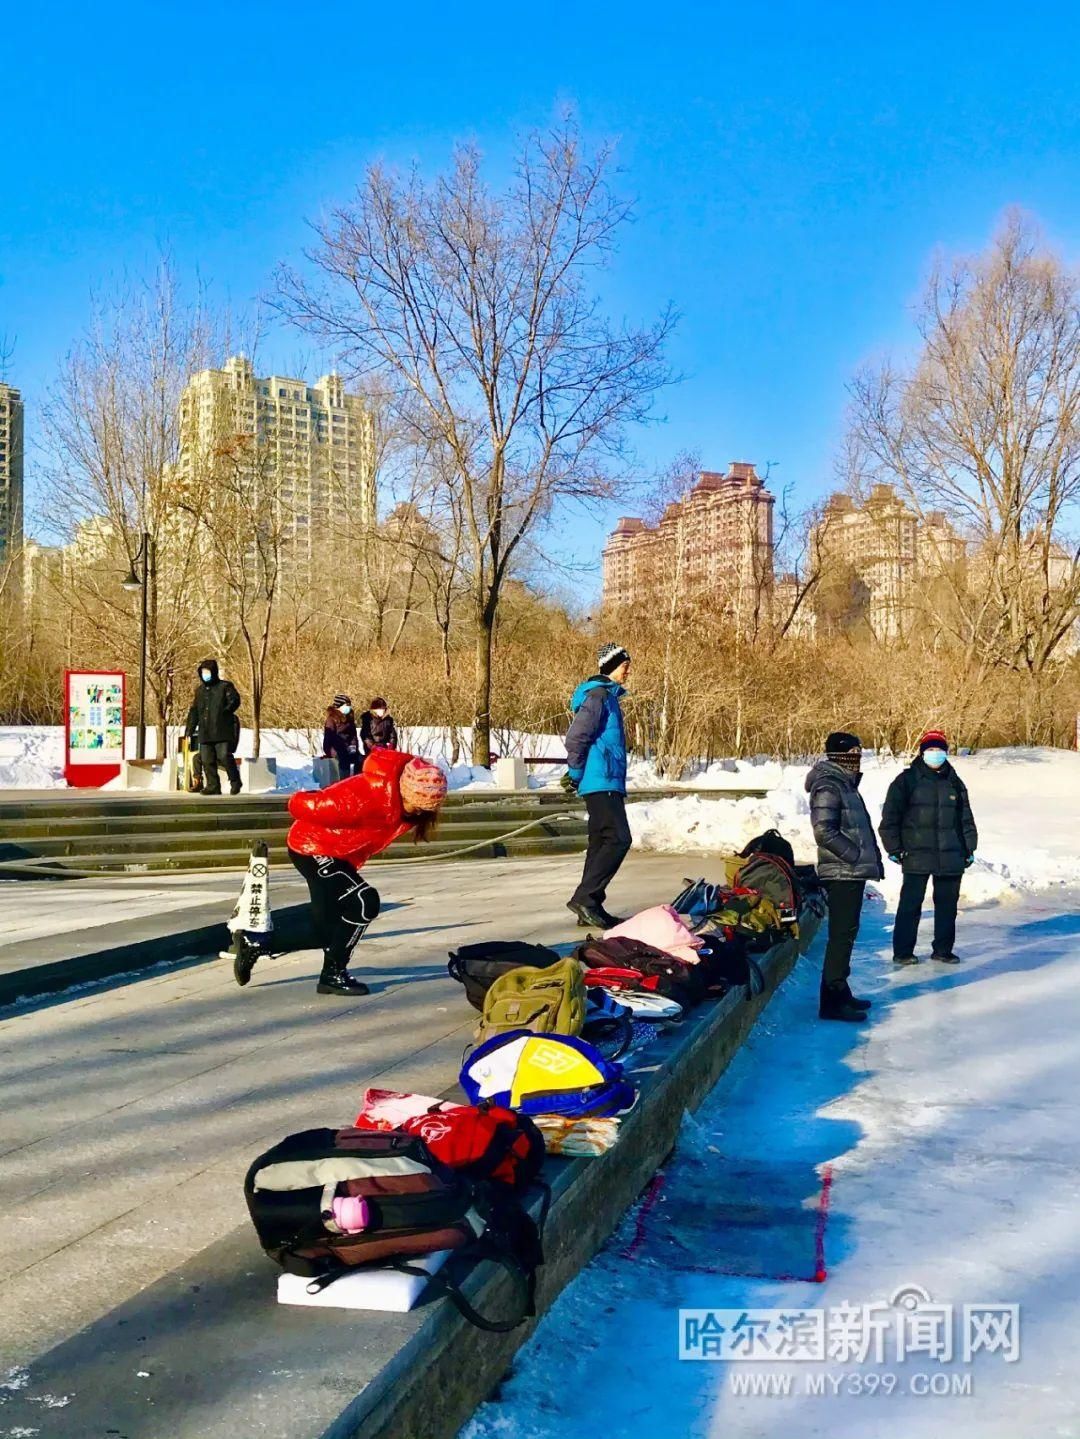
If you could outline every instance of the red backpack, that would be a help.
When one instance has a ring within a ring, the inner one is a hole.
[[[482,1101],[474,1106],[441,1103],[428,1112],[405,1121],[401,1129],[422,1139],[431,1153],[444,1164],[474,1181],[490,1179],[514,1189],[525,1189],[538,1178],[545,1155],[543,1136],[530,1118],[513,1110]]]

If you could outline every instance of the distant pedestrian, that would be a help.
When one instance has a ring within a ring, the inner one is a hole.
[[[327,710],[324,727],[323,748],[324,757],[337,759],[340,778],[346,778],[361,771],[362,763],[357,727],[351,699],[346,693],[335,696]]]
[[[321,791],[295,793],[287,804],[294,821],[286,837],[289,857],[308,885],[315,928],[324,956],[317,988],[319,994],[368,995],[368,987],[347,973],[351,953],[381,909],[378,891],[360,876],[359,869],[366,861],[412,830],[417,841],[430,839],[448,788],[443,770],[427,761],[385,747],[367,757],[360,774],[333,784]]]
[[[860,793],[862,747],[858,736],[848,732],[831,732],[826,741],[824,757],[811,768],[804,785],[810,796],[811,823],[818,850],[817,870],[828,898],[828,931],[819,1001],[819,1018],[855,1022],[864,1020],[872,1002],[853,996],[849,982],[852,950],[858,934],[867,880],[883,879],[883,865],[869,813]]]
[[[398,734],[393,716],[389,712],[387,701],[381,697],[377,697],[372,700],[368,709],[361,718],[360,737],[364,753],[367,756],[377,749],[387,749],[396,750],[398,746]]]
[[[927,730],[919,741],[919,757],[891,783],[886,796],[879,832],[889,858],[903,867],[903,881],[893,934],[894,964],[917,964],[915,949],[922,906],[929,878],[933,877],[934,929],[932,959],[953,964],[960,962],[954,951],[957,910],[962,876],[973,861],[979,838],[966,786],[949,761],[947,737],[941,730]]]
[[[588,846],[581,882],[568,904],[581,926],[601,931],[613,928],[623,922],[605,909],[607,889],[633,843],[626,815],[627,750],[621,705],[632,657],[623,646],[611,643],[604,645],[598,656],[598,673],[579,685],[571,699],[573,718],[566,737],[568,765],[567,784],[584,798],[588,814]]]
[[[197,741],[202,771],[202,793],[210,796],[222,794],[218,765],[223,765],[233,796],[241,791],[241,780],[235,757],[239,739],[239,713],[242,698],[231,681],[220,679],[218,661],[212,658],[201,660],[198,667],[199,683],[189,711],[185,733],[189,746]]]

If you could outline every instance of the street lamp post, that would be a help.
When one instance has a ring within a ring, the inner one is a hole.
[[[152,542],[149,533],[144,531],[139,549],[133,560],[127,576],[122,582],[122,588],[129,592],[141,591],[141,612],[137,756],[140,760],[145,759],[146,740],[146,688],[148,621],[148,595],[150,571],[152,564]],[[141,563],[141,575],[136,572],[136,567]]]

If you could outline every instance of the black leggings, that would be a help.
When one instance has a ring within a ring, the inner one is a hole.
[[[378,891],[361,877],[356,867],[346,860],[300,854],[289,849],[290,859],[307,883],[311,899],[312,914],[318,942],[325,952],[329,967],[342,970],[347,966],[351,952],[381,910]]]

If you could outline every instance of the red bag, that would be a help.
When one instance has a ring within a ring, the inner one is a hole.
[[[583,979],[587,987],[599,987],[615,991],[635,990],[649,992],[658,992],[661,979],[660,975],[644,975],[639,971],[631,969],[614,967],[603,967],[584,971]]]
[[[433,1155],[447,1165],[474,1180],[491,1179],[515,1189],[527,1188],[538,1177],[546,1153],[542,1135],[530,1118],[513,1110],[481,1101],[477,1106],[447,1105],[407,1121],[403,1127],[406,1131],[422,1138]]]

